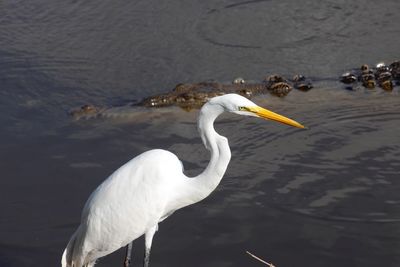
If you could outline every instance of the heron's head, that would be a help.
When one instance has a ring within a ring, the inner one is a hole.
[[[259,106],[254,103],[248,99],[242,96],[235,94],[224,94],[226,95],[219,96],[211,99],[209,104],[216,104],[221,106],[225,109],[223,110],[240,115],[259,117],[260,118],[276,121],[285,124],[295,127],[300,128],[306,128],[303,125],[293,120],[273,112]]]

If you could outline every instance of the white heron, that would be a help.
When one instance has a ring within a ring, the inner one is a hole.
[[[241,115],[259,117],[279,122],[300,128],[305,127],[295,121],[258,106],[246,98],[235,94],[227,94],[210,99],[201,109],[198,120],[198,128],[204,145],[211,153],[211,159],[205,170],[196,177],[190,178],[183,173],[183,165],[176,155],[168,151],[159,149],[152,150],[142,153],[125,164],[108,177],[90,196],[85,205],[82,214],[81,223],[76,231],[72,236],[62,256],[62,267],[90,267],[94,265],[96,260],[117,250],[129,244],[130,250],[131,242],[144,234],[145,238],[145,247],[144,266],[148,266],[153,236],[158,228],[158,224],[177,210],[200,201],[207,197],[219,184],[226,170],[231,157],[231,154],[227,139],[216,132],[213,125],[216,118],[225,111]]]

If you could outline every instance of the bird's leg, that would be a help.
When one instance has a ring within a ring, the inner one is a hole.
[[[142,265],[145,267],[149,267],[150,252],[150,248],[145,248],[144,264]]]
[[[158,225],[156,225],[152,227],[145,233],[145,250],[144,263],[144,267],[148,267],[149,265],[150,253],[152,242],[153,237],[155,233],[158,229]]]
[[[130,265],[131,260],[132,248],[133,242],[131,242],[127,245],[126,250],[126,254],[124,262],[124,267],[129,267]]]

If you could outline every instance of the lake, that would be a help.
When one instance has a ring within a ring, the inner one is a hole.
[[[81,210],[90,193],[117,168],[138,154],[153,148],[167,149],[179,155],[189,175],[197,175],[208,164],[209,156],[198,135],[196,123],[198,111],[187,112],[177,108],[128,110],[123,116],[75,120],[67,114],[70,109],[88,103],[101,106],[119,105],[171,90],[176,84],[214,80],[228,83],[238,76],[257,81],[276,72],[288,78],[300,73],[314,80],[314,88],[308,92],[294,90],[283,99],[266,94],[252,99],[259,105],[294,119],[307,126],[309,130],[301,130],[258,119],[225,114],[216,123],[217,131],[229,139],[233,158],[220,185],[207,199],[177,212],[162,223],[153,241],[151,266],[262,266],[246,254],[246,249],[276,266],[363,266],[400,266],[400,85],[390,92],[360,88],[349,92],[338,80],[342,73],[366,63],[371,65],[399,60],[400,1],[296,1],[292,0],[216,1],[26,1],[16,0],[0,2],[0,166],[2,173],[0,181],[0,266],[60,266],[62,252],[79,223]],[[99,260],[97,266],[122,266],[124,248]],[[144,247],[142,237],[134,243],[134,266],[141,266]]]

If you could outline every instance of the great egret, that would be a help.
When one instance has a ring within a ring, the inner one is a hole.
[[[79,227],[72,236],[63,254],[61,263],[63,267],[92,267],[97,259],[113,252],[129,244],[140,236],[145,235],[145,253],[144,266],[148,267],[151,246],[153,237],[158,228],[158,224],[177,210],[200,201],[208,196],[219,184],[225,172],[231,157],[231,154],[227,139],[216,132],[213,125],[216,118],[225,111],[241,115],[259,117],[272,120],[300,128],[304,128],[304,126],[290,119],[260,107],[244,97],[234,94],[227,94],[210,99],[202,108],[198,120],[198,128],[204,145],[211,153],[211,159],[205,170],[196,177],[190,178],[183,173],[183,166],[177,156],[166,150],[156,149],[145,152],[131,160],[117,170],[110,176],[91,194],[84,207]]]

